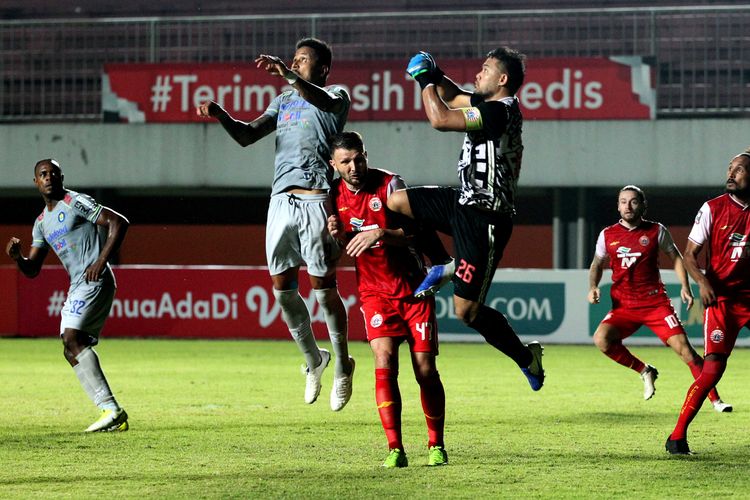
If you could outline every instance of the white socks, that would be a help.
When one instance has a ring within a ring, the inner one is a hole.
[[[304,357],[308,368],[313,368],[318,366],[322,360],[317,344],[312,331],[309,312],[297,289],[287,290],[281,290],[273,289],[274,295],[282,310],[282,317]]]
[[[92,348],[86,346],[76,357],[77,363],[73,368],[84,390],[97,407],[104,409],[116,410],[120,408],[113,395],[102,370],[99,361],[98,356]]]
[[[334,372],[337,377],[348,375],[344,368],[344,363],[349,366],[348,343],[348,333],[347,312],[342,300],[338,292],[337,288],[315,289],[314,291],[317,301],[323,311],[335,358]]]

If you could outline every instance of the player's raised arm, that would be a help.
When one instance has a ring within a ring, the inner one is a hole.
[[[470,93],[458,87],[453,81],[446,77],[436,64],[433,57],[425,52],[419,52],[409,62],[407,66],[407,73],[417,81],[422,90],[422,97],[428,119],[434,128],[441,131],[465,131],[470,130],[467,126],[464,113],[462,108],[470,106]]]
[[[196,108],[196,114],[201,117],[211,117],[215,118],[219,121],[230,136],[239,144],[244,147],[254,143],[273,132],[276,127],[276,120],[271,116],[264,114],[249,123],[234,119],[230,114],[214,101],[210,101],[202,104]]]
[[[328,92],[320,84],[325,84],[330,68],[326,65],[316,66],[317,74],[310,74],[314,70],[310,67],[315,62],[310,59],[315,58],[314,51],[298,50],[294,57],[291,70],[279,57],[263,54],[259,55],[255,60],[257,67],[263,69],[272,75],[283,77],[300,95],[303,99],[319,109],[326,112],[337,113],[344,110],[348,103],[344,97]]]
[[[32,278],[36,277],[39,273],[41,269],[49,249],[31,246],[28,257],[24,257],[21,252],[21,241],[16,237],[11,237],[6,246],[6,252],[9,257],[15,261],[20,271],[27,277]]]
[[[129,222],[125,217],[114,211],[103,206],[102,209],[96,221],[97,225],[108,228],[107,238],[98,257],[85,271],[85,276],[86,282],[96,281],[100,279],[102,273],[111,255],[115,253],[120,247],[129,226]]]

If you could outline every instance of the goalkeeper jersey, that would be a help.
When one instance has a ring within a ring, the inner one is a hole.
[[[495,101],[484,101],[477,94],[471,96],[471,105],[477,109],[480,115],[474,118],[481,128],[466,133],[457,168],[461,186],[459,203],[498,213],[515,213],[515,199],[523,152],[522,133],[523,118],[517,97],[508,97]]]

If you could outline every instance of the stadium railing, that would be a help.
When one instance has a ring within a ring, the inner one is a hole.
[[[310,15],[179,17],[75,19],[0,21],[0,122],[100,120],[101,116],[101,72],[104,63],[215,62],[250,61],[261,52],[288,57],[295,41],[302,36],[317,36],[332,43],[337,60],[407,59],[415,50],[427,49],[438,58],[481,58],[488,49],[503,45],[517,47],[532,59],[542,57],[577,57],[644,56],[654,63],[657,94],[657,117],[734,116],[750,114],[750,36],[745,28],[750,24],[750,6],[516,10],[506,11],[463,11]]]

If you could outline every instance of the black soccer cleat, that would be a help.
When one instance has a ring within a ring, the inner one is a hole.
[[[689,448],[686,438],[673,440],[670,435],[667,440],[665,444],[665,448],[668,453],[672,455],[692,455],[693,453]]]

